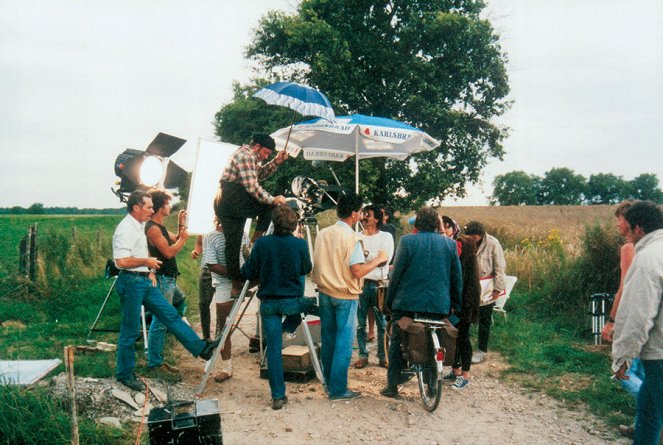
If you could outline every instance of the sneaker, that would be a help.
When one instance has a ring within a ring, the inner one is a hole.
[[[464,388],[468,386],[470,382],[462,376],[458,376],[455,381],[455,382],[452,387],[453,389],[457,389],[459,390]]]
[[[282,397],[284,398],[272,399],[272,408],[273,410],[277,410],[281,409],[284,405],[288,403],[288,399],[287,396]]]
[[[209,361],[212,358],[214,351],[218,346],[220,342],[220,338],[217,339],[213,341],[205,340],[204,339],[205,345],[202,351],[200,352],[199,357],[205,360],[205,361]]]
[[[456,374],[453,373],[453,371],[450,371],[450,372],[442,377],[443,382],[449,383],[453,383],[455,382],[457,378]]]
[[[483,351],[479,350],[473,354],[471,362],[473,363],[471,364],[477,364],[483,361],[487,353]]]
[[[380,389],[380,394],[385,397],[394,398],[399,398],[398,387],[396,386],[385,386],[381,391]]]
[[[135,374],[133,374],[129,377],[124,379],[118,379],[117,381],[122,384],[128,388],[133,390],[136,391],[141,391],[141,392],[145,390],[145,386],[141,381],[137,380]]]
[[[355,399],[361,397],[361,392],[347,390],[344,394],[336,396],[329,396],[330,401],[331,400],[350,400]]]

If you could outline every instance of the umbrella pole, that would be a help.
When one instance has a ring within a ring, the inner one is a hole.
[[[296,112],[293,111],[292,119],[291,120],[291,124],[288,133],[284,149],[284,151],[287,151],[288,144],[292,129],[294,124],[295,116]]]
[[[359,192],[359,152],[358,154],[359,146],[359,132],[355,130],[355,139],[356,137],[355,146],[355,192],[358,196]]]

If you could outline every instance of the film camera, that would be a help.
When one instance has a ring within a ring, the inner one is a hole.
[[[301,224],[313,225],[317,224],[316,214],[320,212],[334,208],[336,206],[338,199],[343,193],[342,188],[338,185],[329,185],[325,180],[316,181],[310,177],[298,176],[292,180],[291,186],[292,196],[286,199],[288,206],[297,212],[299,216]]]

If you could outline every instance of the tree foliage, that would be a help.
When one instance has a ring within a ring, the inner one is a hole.
[[[586,187],[586,179],[581,175],[568,168],[563,167],[561,168],[554,168],[545,173],[538,189],[538,201],[545,204],[564,205],[577,205],[582,204]]]
[[[537,189],[539,186],[540,178],[522,171],[513,171],[502,175],[498,175],[493,182],[494,190],[491,200],[491,205],[498,203],[501,205],[537,205]]]
[[[587,185],[587,192],[586,199],[589,204],[617,204],[630,196],[630,185],[622,177],[612,174],[599,173],[590,176]]]
[[[565,204],[569,205],[586,204],[616,204],[624,200],[631,199],[651,200],[663,204],[663,191],[659,190],[657,175],[649,173],[644,173],[629,181],[613,174],[600,173],[591,175],[588,181],[581,175],[567,168],[554,168],[544,174],[543,178],[520,171],[513,171],[496,177],[493,183],[494,187],[491,204],[508,205],[528,205],[532,204],[545,205]]]
[[[655,174],[647,173],[643,173],[635,178],[630,182],[632,197],[636,199],[649,200],[660,203],[663,203],[663,193],[658,186],[659,180]]]
[[[369,0],[303,0],[294,15],[271,11],[262,20],[247,54],[259,63],[270,80],[284,79],[304,82],[325,92],[332,102],[338,115],[360,113],[397,119],[420,128],[443,142],[436,151],[413,156],[408,163],[378,158],[361,162],[362,189],[370,199],[386,202],[400,209],[416,207],[429,200],[440,200],[449,195],[464,195],[466,183],[475,181],[490,157],[502,158],[506,130],[494,124],[491,119],[502,114],[509,104],[505,99],[509,91],[505,60],[496,35],[488,21],[479,17],[485,3],[477,0],[413,0],[405,2]],[[217,114],[217,131],[223,134],[243,132],[246,141],[246,134],[255,130],[272,131],[285,124],[260,115],[264,107],[246,102],[238,109],[230,103]]]

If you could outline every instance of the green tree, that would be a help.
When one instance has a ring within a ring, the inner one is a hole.
[[[541,179],[534,175],[528,174],[523,171],[513,171],[502,175],[498,175],[493,182],[494,190],[490,201],[492,205],[498,204],[501,205],[537,205],[537,190],[540,184]]]
[[[466,183],[475,182],[490,157],[502,158],[506,129],[494,124],[491,119],[502,114],[509,104],[505,99],[509,91],[505,60],[496,35],[488,21],[479,17],[485,3],[477,0],[413,0],[405,2],[368,0],[304,0],[293,15],[272,11],[262,19],[247,54],[261,64],[270,79],[286,78],[305,82],[325,92],[332,101],[337,114],[358,113],[394,118],[418,127],[441,140],[441,147],[434,151],[413,156],[408,163],[380,158],[360,162],[363,190],[369,197],[402,209],[416,207],[429,200],[438,201],[449,195],[464,195]],[[224,109],[217,116],[223,126],[232,124]],[[240,126],[252,124],[253,115],[234,123]],[[271,127],[262,125],[263,132]]]
[[[587,183],[587,190],[586,199],[589,204],[616,204],[630,196],[630,185],[620,176],[610,174],[598,173],[600,174],[591,175]]]
[[[538,189],[538,199],[539,204],[566,205],[577,205],[582,204],[587,185],[586,179],[581,175],[568,168],[554,168],[545,173]]]
[[[659,182],[656,174],[648,173],[643,173],[630,181],[631,191],[633,198],[643,200],[651,200],[655,202],[662,203],[663,201],[663,193],[658,186]]]
[[[41,203],[33,203],[27,210],[28,215],[29,214],[45,214],[45,209],[43,204]]]

